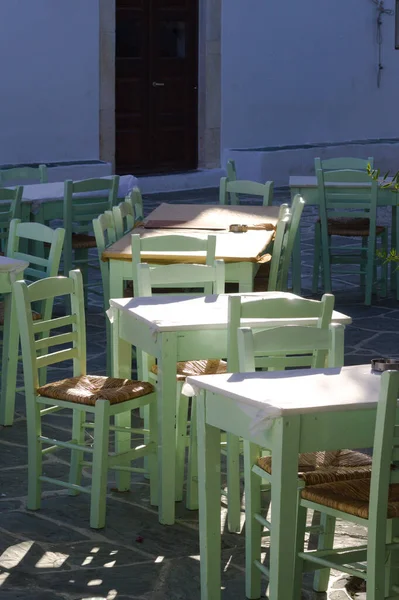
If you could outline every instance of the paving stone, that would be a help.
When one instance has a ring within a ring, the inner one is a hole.
[[[85,536],[74,530],[65,526],[47,521],[36,516],[34,512],[28,512],[17,511],[11,512],[0,513],[0,528],[7,532],[11,532],[15,535],[22,537],[26,539],[41,542],[69,541],[85,539]]]

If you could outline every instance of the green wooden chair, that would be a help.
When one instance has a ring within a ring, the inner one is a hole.
[[[115,225],[116,238],[119,239],[129,232],[134,228],[135,222],[135,212],[134,208],[130,202],[125,201],[118,204],[118,206],[113,207],[113,217]]]
[[[315,255],[312,291],[317,292],[320,264],[321,259],[325,291],[331,291],[331,264],[358,264],[361,281],[365,287],[365,304],[370,305],[377,272],[376,254],[377,246],[377,239],[380,239],[381,249],[387,251],[388,239],[388,232],[386,228],[376,224],[377,212],[378,182],[374,180],[365,172],[347,169],[343,170],[328,171],[318,170],[317,175],[319,195],[319,204],[320,218],[315,227]],[[347,238],[357,237],[361,239],[361,245],[346,244],[338,246],[332,244],[332,235]],[[381,266],[381,293],[386,296],[387,280],[387,264]],[[341,268],[340,273],[354,273],[347,270]]]
[[[10,221],[15,218],[20,218],[21,214],[21,203],[23,192],[23,186],[18,186],[11,189],[7,188],[0,188],[0,253],[3,255],[6,249],[9,231]]]
[[[219,196],[220,205],[236,205],[240,203],[238,194],[254,197],[261,197],[263,206],[271,206],[273,201],[273,182],[269,181],[264,184],[256,182],[244,180],[236,180],[230,181],[229,177],[222,177],[220,181]]]
[[[31,167],[27,166],[21,167],[15,167],[3,169],[0,170],[0,187],[4,186],[7,182],[11,182],[23,180],[27,179],[30,180],[35,180],[41,183],[48,183],[47,165],[42,164],[37,167]]]
[[[96,242],[102,282],[102,287],[104,312],[109,309],[110,291],[109,268],[109,261],[102,261],[102,254],[106,248],[113,244],[116,240],[116,226],[114,218],[114,212],[107,211],[95,219],[93,219],[93,229]],[[111,363],[111,326],[108,318],[106,318],[106,373],[110,375]]]
[[[341,344],[339,340],[344,334],[344,326],[332,323],[328,328],[324,327],[320,328],[299,326],[287,326],[256,332],[247,327],[237,329],[237,335],[239,362],[239,372],[254,372],[261,363],[262,369],[279,370],[290,367],[304,367],[323,368],[327,363],[329,367],[342,366]],[[273,506],[271,521],[266,519],[262,512],[261,500],[262,480],[273,486],[272,455],[264,455],[260,447],[244,440],[245,508],[246,522],[246,597],[251,598],[261,598],[261,574],[269,575],[268,571],[261,561],[261,545],[262,537],[269,535],[273,524]],[[358,478],[369,479],[371,475],[371,456],[350,450],[329,452],[307,453],[298,456],[298,489],[318,483],[354,480]],[[321,592],[327,591],[329,576],[329,569],[323,569],[318,571],[314,581],[314,590]],[[311,531],[319,533],[319,550],[324,549],[330,525],[323,518],[320,527]]]
[[[28,286],[22,281],[15,282],[13,289],[21,328],[27,414],[28,452],[28,509],[39,510],[41,502],[41,485],[45,482],[68,488],[72,496],[82,492],[90,493],[90,526],[94,528],[105,527],[107,483],[107,472],[109,468],[118,472],[137,471],[141,469],[131,467],[131,461],[148,455],[150,479],[150,496],[152,504],[157,504],[157,453],[156,395],[151,383],[86,375],[86,343],[83,286],[81,273],[73,270],[68,277],[50,278],[36,282]],[[127,445],[126,433],[138,435],[138,430],[119,426],[120,420],[133,410],[144,406],[149,406],[150,422],[149,443],[131,449],[131,439]],[[63,409],[73,410],[73,422],[70,442],[43,436],[41,421],[46,414]],[[72,309],[70,314],[43,322],[33,322],[31,308],[32,303],[62,295],[69,295]],[[68,482],[42,475],[42,456],[62,448],[71,450],[71,464]],[[65,362],[73,361],[73,377],[39,386],[38,371],[41,367]],[[82,466],[91,466],[92,472],[91,486],[82,486]],[[109,453],[108,448],[110,431],[115,432],[115,452]],[[85,429],[92,429],[92,443],[85,438]],[[86,421],[86,412],[94,417],[94,421]],[[92,461],[85,460],[85,455],[92,455]],[[47,337],[35,337],[45,332]],[[114,425],[110,424],[110,418],[114,418]],[[44,348],[47,354],[42,354]]]
[[[399,432],[397,406],[399,391],[399,372],[391,372],[382,373],[374,437],[371,479],[358,479],[353,481],[324,483],[303,488],[300,492],[300,501],[297,526],[297,554],[294,584],[294,599],[299,600],[301,596],[302,572],[332,568],[367,581],[367,600],[395,599],[399,597],[398,547],[399,533]],[[334,526],[337,518],[343,521],[359,524],[368,529],[367,545],[334,549]],[[304,552],[304,541],[306,525],[306,514],[308,509],[321,512],[322,518],[328,525],[328,532],[322,548],[312,551]]]
[[[134,214],[134,222],[137,223],[143,221],[144,217],[144,213],[143,200],[140,189],[136,185],[131,192],[125,197],[125,202],[130,203],[133,208]]]
[[[7,250],[7,256],[13,258],[29,262],[29,266],[24,273],[25,280],[31,282],[58,275],[65,233],[65,229],[59,228],[55,230],[40,223],[23,223],[18,219],[13,219],[10,223]],[[15,395],[6,393],[4,405],[0,400],[0,424],[7,425],[13,425],[15,406]],[[31,317],[36,321],[41,320],[46,321],[51,318],[53,306],[53,298],[48,298],[42,302],[36,303]],[[24,252],[25,248],[32,246],[32,242],[40,242],[48,245],[47,257],[37,256],[28,251]],[[0,301],[0,329],[4,328],[4,304]],[[10,377],[17,378],[17,362],[11,366]],[[42,368],[40,372],[40,380],[44,382],[46,375],[46,369]],[[16,392],[24,391],[24,387],[18,387]]]
[[[317,173],[318,170],[324,170],[328,171],[337,170],[343,170],[347,169],[354,170],[367,171],[368,164],[372,169],[374,165],[374,158],[370,157],[366,159],[361,158],[347,157],[342,157],[327,159],[321,159],[317,157],[315,160],[315,172]]]
[[[133,277],[135,296],[151,296],[154,290],[169,293],[174,289],[184,288],[186,294],[195,289],[195,296],[204,293],[209,294],[213,293],[218,294],[224,293],[225,277],[224,262],[220,260],[215,260],[216,236],[211,235],[206,239],[187,236],[173,235],[142,238],[137,234],[132,234]],[[176,491],[176,500],[182,500],[183,495],[185,452],[188,441],[187,433],[188,419],[188,397],[182,394],[182,387],[187,376],[222,372],[226,372],[226,363],[218,359],[213,361],[211,356],[209,360],[194,360],[178,363],[176,370],[177,385],[176,390]],[[178,252],[198,252],[206,255],[206,264],[177,264],[151,265],[139,262],[141,251],[161,252],[166,249],[174,248]],[[146,378],[156,383],[158,371],[154,359],[142,353],[137,353],[138,366],[141,378]],[[191,411],[195,411],[195,403],[193,399]]]
[[[89,259],[89,250],[96,247],[96,240],[92,233],[92,221],[107,210],[112,211],[112,207],[116,204],[120,177],[116,175],[110,178],[89,179],[75,182],[69,180],[65,181],[64,190],[63,218],[66,232],[64,250],[64,274],[67,275],[73,266],[78,266],[82,272],[85,290],[85,299],[87,302],[87,289],[89,285],[88,277]],[[74,198],[74,194],[87,194],[87,197]],[[94,285],[90,285],[92,291],[98,292]]]
[[[227,161],[226,169],[227,173],[227,177],[230,181],[234,181],[238,179],[237,176],[236,165],[234,160],[231,159]]]

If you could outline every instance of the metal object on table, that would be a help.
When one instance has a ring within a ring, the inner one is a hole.
[[[381,373],[385,371],[392,370],[399,370],[399,360],[395,359],[383,358],[375,358],[377,359],[372,359],[371,364],[372,369],[374,372]]]
[[[275,230],[275,226],[273,224],[269,223],[265,223],[265,224],[254,225],[238,224],[231,224],[229,227],[229,232],[240,233],[246,232],[249,230],[260,230],[273,231]]]

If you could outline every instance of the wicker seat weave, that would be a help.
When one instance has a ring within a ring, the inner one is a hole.
[[[102,376],[97,376],[83,375],[50,383],[40,387],[36,391],[38,395],[61,400],[87,405],[94,406],[98,399],[102,399],[109,400],[111,405],[121,403],[129,400],[147,395],[153,392],[154,388],[150,383]]]
[[[84,234],[72,234],[72,248],[75,249],[94,248],[97,246],[95,237],[90,235]]]
[[[4,313],[5,309],[4,302],[0,302],[0,326],[4,326]],[[34,321],[39,320],[42,318],[41,314],[35,311],[32,311],[32,318]]]
[[[333,483],[328,483],[306,487],[302,492],[302,498],[361,518],[367,519],[369,515],[370,479],[355,479],[350,481],[341,481]],[[388,510],[387,518],[392,518],[399,517],[399,484],[393,484],[389,487]]]
[[[355,236],[365,237],[369,236],[369,219],[365,218],[328,218],[328,235]],[[381,234],[385,230],[385,226],[376,226],[376,234]],[[320,224],[320,219],[317,220]]]
[[[370,478],[372,460],[370,456],[356,451],[348,450],[338,450],[338,451],[307,453],[300,454],[298,462],[298,477],[303,480],[306,486],[314,485],[324,483],[354,479]],[[257,458],[257,465],[270,474],[272,473],[272,458],[271,456]]]
[[[218,359],[214,359],[210,360],[202,360],[179,362],[178,361],[176,375],[178,381],[184,381],[187,376],[195,376],[226,373],[227,371],[227,364],[225,361]],[[151,373],[158,374],[158,366],[154,364],[151,368]]]

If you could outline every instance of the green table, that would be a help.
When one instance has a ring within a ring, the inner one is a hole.
[[[347,448],[367,448],[373,445],[376,412],[380,383],[379,375],[372,374],[370,364],[336,369],[320,369],[188,377],[187,381],[198,396],[197,400],[200,546],[201,568],[201,600],[220,600],[221,574],[220,437],[221,429],[272,451],[274,482],[271,489],[272,525],[270,540],[270,600],[291,600],[292,596],[298,483],[297,474],[298,453]]]
[[[289,183],[291,198],[296,194],[300,194],[305,200],[307,205],[319,205],[319,200],[317,182],[316,176],[290,176]],[[391,248],[397,248],[397,240],[399,240],[399,211],[396,209],[399,203],[398,194],[387,188],[380,188],[378,195],[378,206],[392,206],[392,221],[391,244]],[[301,243],[300,228],[298,228],[293,255],[293,292],[297,294],[301,294],[301,257],[300,253],[301,247]],[[397,298],[399,301],[399,270],[392,269],[391,274],[391,278],[397,279],[393,283],[396,288]],[[339,187],[345,188],[345,184]]]

